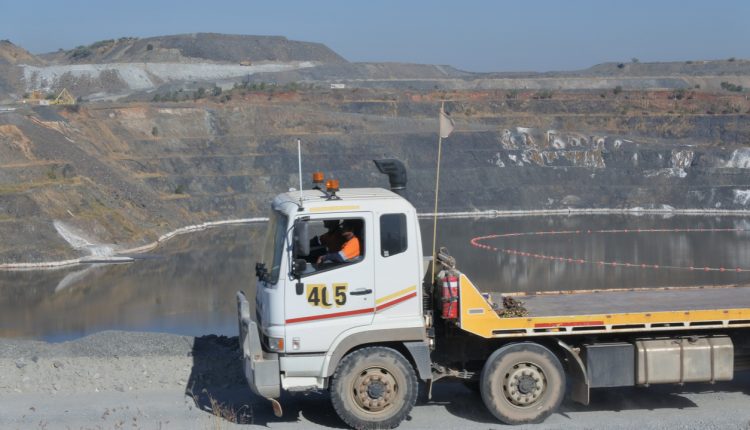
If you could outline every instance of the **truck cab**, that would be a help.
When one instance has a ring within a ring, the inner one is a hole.
[[[380,188],[339,189],[330,186],[325,190],[290,191],[276,196],[273,201],[261,260],[256,266],[257,281],[253,319],[249,302],[242,292],[238,293],[241,341],[250,359],[245,361],[245,371],[254,392],[271,400],[280,413],[280,406],[273,399],[279,398],[280,390],[297,391],[327,388],[343,357],[362,345],[388,347],[413,361],[415,353],[422,362],[422,378],[430,378],[428,341],[423,309],[422,283],[426,273],[416,210],[408,201],[392,191]],[[319,261],[321,257],[334,251],[321,244],[325,238],[339,234],[343,225],[348,225],[359,244],[359,255],[340,261]],[[380,384],[371,377],[364,386],[373,387],[365,400],[378,402],[379,396],[371,396],[373,390],[388,390],[388,384],[397,385],[395,378]]]
[[[257,285],[256,313],[265,346],[272,351],[284,354],[281,359],[282,369],[296,360],[295,355],[304,354],[304,361],[309,364],[312,356],[318,353],[321,367],[315,371],[292,371],[285,378],[298,376],[321,377],[326,354],[348,337],[375,329],[386,331],[390,328],[406,329],[413,327],[423,329],[421,301],[417,299],[417,291],[423,275],[423,264],[419,226],[414,207],[401,197],[386,189],[366,188],[339,191],[333,201],[320,191],[303,191],[301,200],[298,192],[284,193],[274,198],[262,264],[266,267]],[[294,236],[307,229],[307,240],[318,238],[327,232],[325,224],[345,222],[356,225],[354,233],[360,244],[360,255],[348,261],[319,263],[309,258],[310,252],[300,253],[294,245]],[[295,274],[292,265],[301,263],[305,266]]]

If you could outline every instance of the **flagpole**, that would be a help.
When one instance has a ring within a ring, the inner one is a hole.
[[[433,229],[432,252],[432,259],[431,282],[434,282],[436,261],[436,244],[437,222],[438,199],[439,193],[440,171],[440,167],[442,143],[442,132],[439,132],[438,151],[436,173],[435,196],[433,216]],[[441,101],[440,113],[444,112],[444,101]]]

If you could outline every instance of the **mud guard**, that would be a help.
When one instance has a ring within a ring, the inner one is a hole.
[[[558,339],[557,342],[564,352],[567,359],[567,366],[568,375],[572,381],[571,392],[571,399],[574,401],[583,405],[588,405],[590,401],[589,382],[587,372],[585,366],[580,357],[571,346]]]
[[[416,365],[418,376],[424,381],[432,381],[431,360],[429,347],[426,341],[416,341],[412,342],[402,342],[411,355]]]

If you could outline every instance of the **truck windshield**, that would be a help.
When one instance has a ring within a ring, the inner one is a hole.
[[[272,285],[278,282],[280,271],[280,267],[283,255],[286,236],[287,218],[277,211],[272,211],[270,218],[265,240],[262,258],[262,263],[267,264],[269,277],[267,282]]]

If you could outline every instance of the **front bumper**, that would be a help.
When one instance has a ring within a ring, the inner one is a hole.
[[[250,317],[249,304],[244,293],[239,291],[237,295],[239,327],[239,342],[242,352],[243,367],[245,376],[252,391],[261,396],[271,399],[279,398],[281,387],[278,354],[263,351],[258,326]]]

